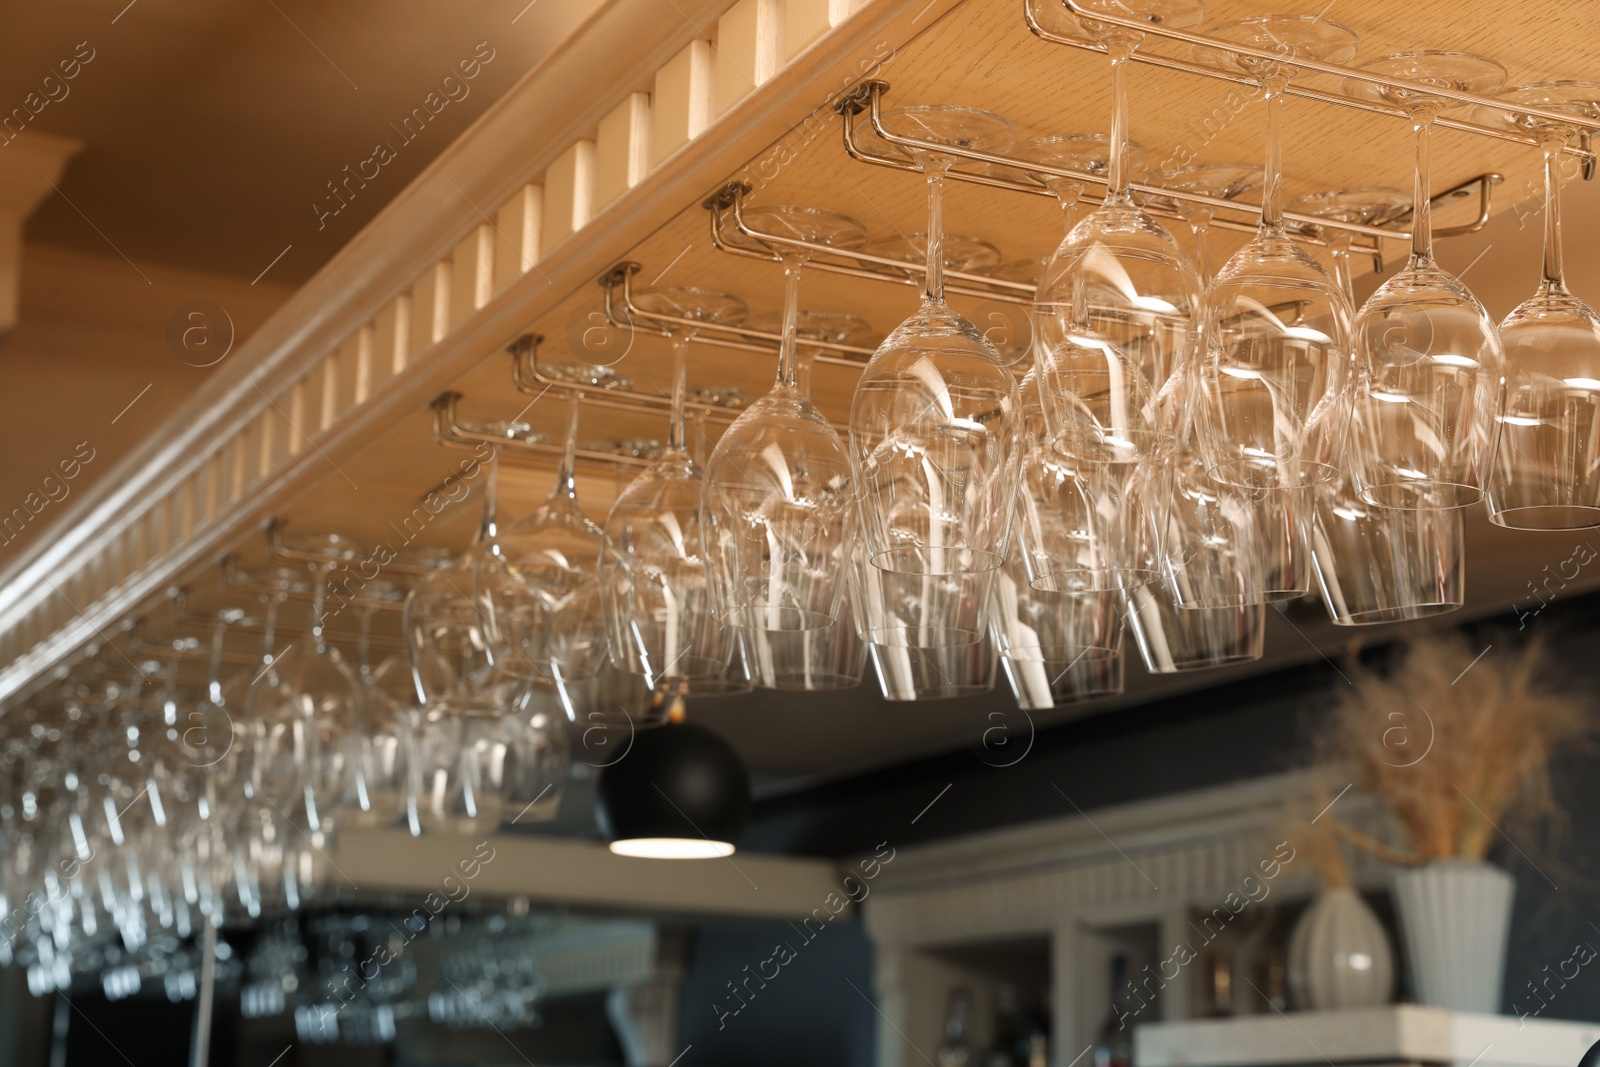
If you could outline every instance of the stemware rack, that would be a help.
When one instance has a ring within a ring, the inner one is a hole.
[[[1292,68],[1303,73],[1358,81],[1398,92],[1416,92],[1416,83],[1386,77],[1361,68],[1319,61],[1224,40],[1203,33],[1131,18],[1103,10],[1093,10],[1082,0],[1022,0],[1025,23],[1034,36],[1052,43],[1105,54],[1105,45],[1046,27],[1036,14],[1042,7],[1058,7],[1064,16],[1120,27],[1148,41],[1154,39],[1190,48],[1205,48]],[[1488,107],[1577,130],[1580,145],[1566,149],[1581,162],[1585,179],[1592,179],[1596,163],[1591,138],[1600,128],[1600,122],[1567,113],[1509,103],[1496,97],[1430,86],[1427,95],[1453,106]],[[1254,88],[1252,79],[1189,60],[1150,51],[1141,46],[1131,56],[1133,61]],[[1408,120],[1404,109],[1292,83],[1285,89],[1286,95]],[[1488,127],[1461,118],[1442,115],[1433,121],[1436,126],[1533,146],[1538,143],[1533,137],[1510,130]]]
[[[977,151],[894,134],[883,128],[881,102],[890,87],[885,81],[866,81],[836,105],[843,118],[844,151],[852,158],[869,165],[921,173],[909,155],[896,158],[872,152],[857,141],[857,115],[866,114],[873,137],[908,152],[932,152],[991,169],[1038,176],[1033,182],[952,167],[945,179],[1053,198],[1042,179],[1062,178],[1102,188],[1109,183],[1105,175],[1078,171],[1001,154]],[[1252,234],[1259,227],[1260,205],[1132,181],[1130,188],[1141,197],[1143,209],[1149,214],[1182,222],[1180,211],[1162,206],[1161,201],[1178,201],[1225,213],[1211,217],[1208,226]],[[1322,234],[1336,230],[1353,235],[1352,253],[1371,254],[1377,271],[1383,270],[1382,240],[1410,241],[1411,233],[1397,225],[1409,220],[1409,212],[1381,226],[1339,221],[1285,211],[1285,220],[1296,225],[1307,243],[1326,245]],[[1487,171],[1434,194],[1429,201],[1436,210],[1475,195],[1479,204],[1476,215],[1470,222],[1434,229],[1434,237],[1460,236],[1481,230],[1493,213],[1492,189],[1503,182],[1502,175]],[[1032,288],[1011,284],[1011,289],[1026,291],[1020,302],[1031,302]],[[1085,195],[1081,201],[1090,206],[1101,202],[1102,196]],[[1208,70],[1190,64],[1183,69]]]
[[[884,39],[896,49],[920,49],[916,54],[941,58],[961,52],[992,63],[995,56],[1012,55],[1027,40],[1073,50],[1077,55],[1094,54],[1104,63],[1106,48],[1083,29],[1084,21],[1116,25],[1140,36],[1141,45],[1131,53],[1129,61],[1183,77],[1201,78],[1211,85],[1248,91],[1257,88],[1252,78],[1202,64],[1190,57],[1191,48],[1202,47],[1286,65],[1305,75],[1286,87],[1285,95],[1376,120],[1407,121],[1406,111],[1397,105],[1355,98],[1347,93],[1346,81],[1414,90],[1415,86],[1368,72],[1357,66],[1314,61],[1226,41],[1205,29],[1186,30],[1132,18],[1094,0],[1019,0],[994,0],[966,8],[969,13],[981,6],[984,19],[1009,25],[1005,35],[982,33],[968,40],[954,40],[956,32],[970,33],[980,24],[976,16],[948,18],[949,10],[919,23],[898,24]],[[811,117],[803,114],[794,127],[800,134],[789,141],[802,160],[815,164],[825,150],[835,155],[840,147],[849,158],[883,172],[896,169],[910,175],[916,168],[902,153],[931,147],[958,160],[946,179],[1037,197],[1052,196],[1041,179],[1058,178],[1082,183],[1090,191],[1083,201],[1092,206],[1096,190],[1107,185],[1103,175],[1075,172],[1015,157],[1018,153],[975,153],[945,145],[934,145],[889,133],[879,119],[890,106],[927,103],[940,98],[930,91],[925,69],[896,76],[904,100],[888,96],[890,86],[878,76],[879,63],[863,78],[864,67],[854,68],[841,80],[834,77],[845,69],[841,63],[832,64],[825,80],[794,68],[813,105],[826,94],[829,100],[816,115],[841,122],[839,142],[826,137],[813,148]],[[535,252],[544,256],[540,270],[554,280],[553,296],[542,290],[536,301],[523,292],[512,298],[527,305],[527,314],[508,324],[504,318],[489,331],[469,337],[456,329],[456,322],[473,318],[473,312],[454,315],[448,327],[433,323],[434,334],[449,333],[451,366],[460,369],[455,381],[460,382],[483,353],[483,343],[501,344],[524,328],[558,335],[557,320],[572,311],[580,290],[599,276],[601,291],[599,305],[608,323],[647,335],[666,335],[686,323],[640,309],[633,297],[641,277],[637,262],[667,262],[674,250],[652,245],[668,228],[638,226],[628,240],[600,253],[614,258],[602,277],[595,273],[607,265],[600,255],[576,260],[576,249],[597,247],[612,231],[587,229],[584,240],[566,243],[560,256],[544,255],[559,245],[559,238],[524,253],[519,273],[526,272]],[[805,268],[897,287],[900,293],[921,286],[922,265],[830,248],[809,248],[780,234],[764,232],[754,221],[750,187],[725,182],[730,173],[728,158],[744,158],[750,166],[739,174],[751,176],[760,154],[772,145],[752,142],[755,146],[742,156],[717,156],[695,149],[693,190],[667,183],[677,172],[647,179],[673,191],[670,200],[661,200],[660,220],[673,225],[678,210],[714,191],[704,202],[713,247],[719,254],[777,262],[790,250],[810,253]],[[1439,88],[1428,92],[1455,106],[1434,120],[1438,129],[1459,132],[1498,149],[1491,160],[1453,171],[1451,177],[1482,171],[1430,197],[1436,208],[1452,202],[1465,217],[1459,225],[1441,226],[1434,231],[1440,238],[1482,230],[1495,210],[1507,207],[1499,170],[1521,181],[1521,174],[1505,148],[1526,145],[1531,155],[1537,140],[1527,131],[1487,126],[1475,121],[1474,107],[1494,108],[1535,120],[1563,123],[1576,133],[1565,149],[1568,159],[1580,164],[1584,179],[1593,178],[1596,154],[1592,142],[1600,120],[1508,103],[1497,98]],[[139,562],[114,561],[112,589],[126,591],[106,601],[103,611],[115,620],[134,617],[168,581],[185,581],[239,540],[260,515],[236,518],[231,513],[214,530],[200,530],[203,547],[160,572],[149,563],[144,541],[168,545],[171,528],[183,527],[188,536],[184,507],[173,495],[164,506],[172,513],[150,511],[148,538],[143,530],[117,535],[120,555]],[[530,331],[510,346],[512,386],[530,396],[568,391],[581,393],[585,406],[665,417],[671,402],[648,385],[626,391],[562,378],[554,364],[565,355],[557,345],[542,347],[538,335]],[[43,677],[38,664],[53,656],[56,662],[93,640],[72,623],[73,613],[51,601],[47,608],[41,595],[16,611],[30,620],[15,640],[19,654],[40,646],[50,645],[23,666],[28,676],[11,691],[17,692]],[[488,443],[498,448],[506,458],[525,457],[552,466],[561,452],[557,442],[539,442],[500,437],[470,424],[463,416],[460,393],[433,401],[433,438],[445,446],[472,448]],[[1215,212],[1209,224],[1223,231],[1251,231],[1260,208],[1240,201],[1216,199],[1150,184],[1134,185],[1146,211],[1171,220],[1184,217],[1177,208],[1203,207]],[[1351,251],[1379,259],[1390,242],[1408,240],[1406,216],[1396,216],[1376,226],[1342,224],[1290,214],[1289,221],[1307,226],[1302,236],[1310,243],[1340,228],[1356,239]],[[1029,285],[966,271],[948,271],[946,289],[953,297],[985,300],[1025,307],[1032,297]],[[780,337],[769,331],[695,323],[695,344],[767,356],[775,353]],[[261,446],[268,429],[250,430],[241,435],[237,453],[247,455],[263,474],[273,463],[284,468],[303,450],[276,445],[271,457]],[[819,350],[817,365],[860,366],[872,349],[861,345],[831,345],[807,340],[807,347]],[[584,465],[610,471],[641,467],[649,461],[636,455],[580,449],[577,460]],[[364,321],[373,326],[362,342],[390,343],[386,304],[375,300]],[[422,385],[417,375],[405,402],[425,403],[451,384],[442,379]],[[416,309],[424,304],[419,294],[434,294],[436,290],[407,288],[394,304],[417,323]],[[738,414],[736,410],[691,400],[689,408],[695,417],[725,421]],[[357,345],[338,349],[342,363],[368,365],[369,355]],[[1043,128],[1040,108],[1032,107],[1032,133],[1072,133],[1078,130]],[[355,388],[356,401],[345,401],[343,386],[337,400],[352,410],[368,396],[369,386]],[[316,485],[316,475],[294,471],[296,492]],[[313,399],[318,380],[302,374],[303,382],[290,384]],[[328,452],[340,459],[356,454],[356,445],[342,441]],[[483,387],[481,380],[470,386],[486,403],[491,392],[504,404],[498,390]],[[1036,76],[1050,64],[1039,56],[1029,56],[1028,70]],[[1400,35],[1422,48],[1432,43],[1421,31]],[[1420,18],[1396,18],[1397,26],[1426,30]],[[393,434],[410,433],[386,413],[379,413]],[[428,285],[436,285],[440,273],[429,261]],[[538,171],[522,175],[533,188],[542,180]],[[932,27],[943,21],[953,28],[942,38]],[[402,354],[392,362],[396,375],[410,357]],[[142,572],[153,576],[146,585],[128,580]],[[1568,67],[1582,59],[1566,47]],[[97,617],[95,628],[105,633],[111,623]],[[571,356],[582,357],[584,352],[571,340]],[[337,419],[323,429],[334,433],[342,420]],[[280,404],[289,411],[288,393],[283,393]],[[87,592],[79,604],[98,599]],[[93,523],[110,521],[98,514]],[[110,559],[113,550],[105,547],[103,554]],[[1559,42],[1552,46],[1558,53],[1564,51]],[[318,452],[328,444],[319,438]],[[438,309],[439,298],[427,306]],[[1347,173],[1344,184],[1355,184]],[[839,206],[820,201],[815,206]],[[961,85],[950,86],[958,96]],[[974,98],[973,104],[992,102]]]

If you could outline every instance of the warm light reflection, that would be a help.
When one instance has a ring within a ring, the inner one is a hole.
[[[611,842],[609,848],[612,853],[619,855],[640,858],[671,859],[694,859],[727,857],[735,853],[735,847],[730,843],[699,839],[663,838],[635,838]]]

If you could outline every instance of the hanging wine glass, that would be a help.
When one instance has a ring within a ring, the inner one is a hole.
[[[1499,325],[1509,380],[1498,416],[1500,442],[1485,490],[1491,522],[1510,528],[1536,530],[1583,529],[1600,525],[1600,319],[1588,304],[1567,290],[1564,278],[1560,205],[1562,154],[1577,128],[1498,109],[1480,108],[1473,115],[1479,122],[1533,133],[1544,155],[1544,240],[1543,277],[1535,295],[1517,307]],[[1600,115],[1600,83],[1558,81],[1521,86],[1500,95],[1510,103],[1554,111],[1592,122]]]
[[[918,150],[912,156],[928,180],[929,210],[925,292],[920,308],[885,339],[864,369],[850,408],[850,443],[862,534],[870,565],[889,572],[922,575],[949,575],[992,571],[1004,561],[1017,474],[1016,379],[975,326],[945,304],[943,291],[942,184],[952,158],[935,150]],[[1001,152],[1014,140],[1011,125],[997,115],[971,108],[937,105],[891,111],[880,118],[887,132],[927,143]]]
[[[807,253],[784,245],[779,253],[785,272],[784,318],[775,388],[747,408],[722,435],[706,467],[702,502],[714,603],[724,623],[742,628],[775,631],[819,629],[833,625],[844,584],[838,565],[848,551],[845,536],[851,489],[848,451],[825,417],[798,388],[799,361],[798,342],[799,289]],[[847,249],[865,244],[866,229],[854,219],[813,208],[783,206],[753,210],[751,219],[758,232],[783,233],[810,245]]]
[[[868,652],[858,634],[848,581],[844,581],[836,617],[829,626],[803,630],[779,631],[763,628],[740,628],[741,656],[756,687],[792,691],[823,691],[854,688],[862,682]],[[869,324],[854,316],[837,312],[802,311],[797,317],[798,364],[795,387],[802,396],[810,397],[811,368],[818,349],[806,341],[857,344],[872,333]],[[847,508],[845,533],[828,565],[841,575],[847,573],[852,553],[857,551],[853,508]],[[759,318],[750,320],[752,327],[767,328]],[[768,332],[783,332],[781,317],[776,329]]]
[[[481,832],[498,826],[514,798],[522,795],[527,778],[550,775],[566,754],[567,720],[555,721],[536,696],[531,662],[526,649],[536,613],[529,588],[513,573],[497,541],[497,453],[485,492],[485,509],[475,545],[449,564],[418,581],[407,594],[403,617],[418,693],[425,703],[410,755],[412,775],[407,791],[408,820],[414,829]],[[561,778],[549,779],[550,797],[559,802]]]
[[[1262,185],[1264,171],[1260,165],[1237,163],[1208,163],[1181,168],[1168,175],[1163,175],[1159,183],[1161,187],[1222,200],[1233,200]],[[1203,284],[1209,285],[1214,276],[1208,231],[1216,210],[1208,204],[1174,198],[1169,205],[1187,221],[1195,243],[1195,266]]]
[[[1332,483],[1320,488],[1312,522],[1311,563],[1325,606],[1336,625],[1362,625],[1421,618],[1454,610],[1463,604],[1465,575],[1464,518],[1461,509],[1381,509],[1363,501],[1351,472],[1344,470]],[[1372,188],[1339,190],[1303,198],[1292,205],[1297,213],[1343,222],[1376,225],[1404,214],[1411,206],[1411,194],[1398,190]],[[1350,296],[1354,279],[1349,264],[1351,232],[1328,226],[1317,231],[1329,242],[1337,279]],[[1352,417],[1352,433],[1363,435],[1380,402],[1359,396]]]
[[[1084,462],[1126,461],[1150,454],[1164,433],[1162,392],[1178,367],[1192,353],[1201,284],[1189,259],[1166,229],[1137,205],[1129,189],[1136,158],[1129,153],[1128,65],[1143,36],[1138,30],[1079,17],[1080,30],[1104,47],[1111,62],[1113,101],[1106,190],[1102,203],[1068,232],[1039,283],[1035,297],[1036,353],[1045,410],[1054,448]],[[1115,0],[1091,0],[1086,7],[1175,28],[1191,27],[1202,20],[1205,7],[1197,0],[1143,0],[1135,6]]]
[[[1459,280],[1436,265],[1432,253],[1429,152],[1433,119],[1450,104],[1429,93],[1430,88],[1489,95],[1504,85],[1505,69],[1490,59],[1458,52],[1420,51],[1387,56],[1362,68],[1374,74],[1409,84],[1400,87],[1347,78],[1344,89],[1354,97],[1400,106],[1410,114],[1416,136],[1412,253],[1405,268],[1383,283],[1359,310],[1354,327],[1358,361],[1359,397],[1372,400],[1360,437],[1352,441],[1357,481],[1364,499],[1379,506],[1397,508],[1459,507],[1478,500],[1499,439],[1497,416],[1505,383],[1505,363],[1498,331],[1481,304]]]
[[[1348,423],[1353,384],[1350,363],[1350,326],[1353,312],[1346,297],[1318,260],[1291,238],[1283,219],[1281,108],[1294,67],[1278,61],[1256,59],[1218,46],[1196,46],[1195,60],[1256,79],[1266,98],[1267,126],[1261,225],[1256,235],[1223,266],[1207,290],[1204,316],[1208,337],[1201,442],[1210,459],[1210,474],[1216,481],[1262,490],[1292,489],[1328,481],[1336,475]],[[1239,21],[1212,30],[1210,36],[1282,55],[1340,64],[1354,58],[1358,43],[1354,32],[1318,17],[1267,16]]]
[[[1123,691],[1122,627],[1114,590],[1072,594],[1034,588],[1018,544],[1014,548],[995,585],[996,602],[991,619],[992,639],[1019,707],[1029,711],[1057,707]]]
[[[670,686],[698,696],[745,692],[750,685],[733,661],[737,635],[717,614],[712,599],[701,516],[702,474],[688,450],[685,429],[687,351],[698,327],[680,324],[672,327],[673,371],[672,413],[667,451],[619,494],[606,521],[598,572],[611,661],[620,668],[644,676],[651,688]],[[696,323],[734,325],[746,318],[746,306],[735,297],[702,289],[668,288],[634,294],[639,309]]]
[[[1116,258],[1129,248],[1083,250],[1070,222],[1083,190],[1083,182],[1056,176],[1039,176],[1062,206],[1067,235],[1040,275],[1034,300],[1035,364],[1049,446],[1072,461],[1091,464],[1129,462],[1154,450],[1155,438],[1154,389],[1143,366],[1128,357],[1119,342],[1130,327],[1125,316],[1111,313],[1106,305],[1093,306],[1097,271],[1111,279],[1125,268]],[[1017,155],[1030,161],[1095,175],[1110,175],[1113,138],[1104,134],[1034,139],[1019,146]],[[1122,180],[1128,182],[1145,168],[1145,151],[1130,141],[1123,146]],[[1134,293],[1122,292],[1133,304],[1141,302]],[[1117,200],[1118,193],[1107,192],[1107,203]],[[1096,231],[1091,240],[1103,241],[1106,235]],[[1115,335],[1104,331],[1114,321]]]
[[[642,676],[618,669],[609,659],[598,569],[605,534],[587,518],[578,500],[576,473],[581,392],[568,395],[568,425],[555,483],[545,503],[509,528],[497,541],[513,576],[528,588],[539,615],[526,635],[528,668],[539,687],[553,687],[565,716],[584,731],[637,719],[636,709],[648,704],[648,688]]]
[[[496,541],[511,573],[529,589],[540,615],[532,629],[527,654],[533,673],[540,681],[578,683],[595,676],[606,661],[605,629],[600,607],[599,560],[604,539],[603,530],[587,518],[578,501],[575,470],[581,394],[573,391],[568,398],[568,425],[555,485],[543,505],[508,528]]]
[[[318,841],[333,828],[333,814],[343,788],[344,754],[339,748],[360,716],[361,688],[355,673],[327,642],[324,632],[327,574],[338,561],[337,547],[329,540],[326,560],[312,565],[313,585],[305,633],[276,648],[269,645],[268,662],[252,685],[245,709],[252,728],[255,791],[294,828]],[[280,596],[271,603],[267,618],[269,643],[275,639],[279,605],[292,586],[280,585]],[[303,540],[307,552],[316,548],[314,539]]]
[[[410,775],[407,765],[411,733],[416,727],[415,685],[406,684],[398,700],[384,680],[371,663],[371,628],[375,617],[385,603],[400,608],[407,593],[392,582],[379,579],[364,582],[355,605],[359,624],[359,641],[356,668],[362,691],[361,724],[349,739],[348,767],[342,817],[350,825],[388,826],[396,822],[404,812],[404,791]],[[392,674],[397,670],[392,665],[387,673]]]

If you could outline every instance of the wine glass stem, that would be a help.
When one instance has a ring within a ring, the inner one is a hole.
[[[798,353],[797,361],[798,365],[797,370],[796,387],[801,395],[809,399],[811,392],[811,375],[816,352],[815,348],[808,346]]]
[[[474,544],[484,543],[497,535],[497,511],[498,465],[500,454],[500,446],[491,446],[492,452],[489,468],[489,475],[486,480],[483,513],[478,532],[474,540]]]
[[[1118,38],[1107,42],[1107,53],[1112,63],[1112,92],[1113,100],[1107,198],[1106,203],[1119,204],[1128,202],[1131,177],[1128,160],[1129,116],[1127,65],[1134,49],[1131,43]]]
[[[324,635],[324,616],[329,573],[331,568],[329,564],[318,564],[313,567],[314,578],[313,593],[311,608],[311,633],[316,647],[320,650],[325,646]]]
[[[209,665],[208,686],[208,694],[212,704],[222,704],[221,674],[225,635],[227,624],[219,621],[212,626],[212,645]]]
[[[1194,238],[1196,251],[1195,264],[1197,272],[1203,285],[1208,285],[1212,279],[1212,268],[1209,247],[1209,228],[1212,217],[1211,210],[1203,206],[1191,207],[1186,216]]]
[[[1432,262],[1430,141],[1435,109],[1424,106],[1413,110],[1412,116],[1415,135],[1415,160],[1412,221],[1412,256],[1414,260]]]
[[[370,660],[370,649],[371,627],[375,609],[368,606],[362,606],[359,611],[359,641],[357,670],[364,677],[371,675]]]
[[[275,634],[277,615],[279,607],[285,600],[285,595],[279,590],[268,599],[264,615],[263,638],[263,665],[269,665],[273,662],[275,655]]]
[[[1283,82],[1269,81],[1265,83],[1267,124],[1262,199],[1262,229],[1276,233],[1281,232],[1283,227],[1282,158],[1281,114]]]
[[[783,257],[785,277],[784,304],[777,378],[778,385],[798,388],[798,331],[799,291],[804,258],[793,253]]]
[[[1061,207],[1064,231],[1071,232],[1073,216],[1084,191],[1084,183],[1061,179],[1053,179],[1048,184],[1048,188],[1056,197]]]
[[[1544,161],[1545,222],[1543,260],[1543,279],[1547,288],[1557,291],[1565,291],[1561,229],[1561,186],[1560,171],[1561,155],[1565,142],[1564,133],[1547,134],[1541,138]]]
[[[947,157],[931,156],[924,161],[923,167],[928,187],[928,213],[926,251],[926,271],[925,300],[935,303],[942,303],[944,299],[943,229],[942,208],[943,178],[951,163]]]
[[[1335,279],[1343,292],[1353,302],[1354,298],[1350,251],[1352,238],[1348,232],[1338,231],[1329,241],[1329,248],[1335,271]]]
[[[568,396],[568,422],[554,494],[576,502],[577,496],[575,477],[575,460],[579,427],[581,393],[574,389]]]
[[[689,337],[676,333],[672,337],[673,363],[673,376],[672,399],[668,446],[669,450],[676,453],[683,453],[687,451],[685,412],[687,397],[687,383],[686,378]]]

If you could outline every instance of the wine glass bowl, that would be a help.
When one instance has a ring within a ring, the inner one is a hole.
[[[713,695],[748,691],[748,684],[733,667],[736,640],[715,609],[701,512],[702,472],[687,450],[684,421],[687,349],[698,324],[736,325],[747,316],[746,304],[729,294],[697,288],[679,287],[641,291],[633,297],[637,308],[690,321],[672,328],[674,381],[669,448],[618,495],[604,525],[598,576],[610,660],[620,669],[644,676],[652,689],[670,685],[693,695]]]
[[[1507,384],[1498,418],[1500,442],[1484,493],[1492,522],[1505,527],[1535,530],[1579,529],[1600,526],[1600,318],[1588,304],[1567,289],[1564,275],[1560,208],[1563,155],[1574,127],[1501,109],[1479,107],[1473,117],[1488,125],[1533,133],[1543,150],[1545,214],[1543,278],[1534,295],[1514,309],[1498,327],[1506,359]],[[1560,81],[1520,86],[1500,94],[1505,101],[1593,121],[1600,115],[1600,83]]]
[[[1309,252],[1281,231],[1261,233],[1225,264],[1207,291],[1206,310],[1211,343],[1205,387],[1212,477],[1219,481],[1254,489],[1294,488],[1329,481],[1336,475],[1347,424],[1351,376],[1349,365],[1351,310],[1343,290]]]
[[[1005,558],[1016,479],[1020,433],[1017,384],[1012,372],[981,332],[943,300],[942,185],[949,158],[921,151],[915,157],[926,178],[929,202],[924,297],[918,309],[886,337],[864,368],[850,406],[850,448],[860,533],[870,565],[887,571],[925,576],[993,571]],[[1004,150],[1015,136],[1010,124],[998,116],[971,108],[936,105],[901,110],[884,116],[885,128],[933,143]]]
[[[1191,50],[1198,63],[1244,73],[1260,83],[1267,100],[1267,162],[1263,169],[1262,222],[1256,236],[1229,259],[1210,284],[1205,297],[1206,371],[1201,380],[1204,408],[1200,437],[1215,481],[1261,491],[1292,490],[1333,479],[1343,446],[1353,384],[1349,364],[1351,310],[1346,294],[1313,256],[1292,239],[1284,226],[1279,121],[1282,93],[1295,72],[1293,66],[1213,46],[1196,46]],[[1274,15],[1240,20],[1215,29],[1211,36],[1291,58],[1345,63],[1355,55],[1359,42],[1351,30],[1318,17]]]
[[[1396,508],[1458,507],[1478,500],[1499,433],[1494,421],[1503,389],[1505,365],[1499,332],[1479,301],[1457,278],[1435,265],[1431,259],[1418,260],[1383,283],[1364,304],[1355,322],[1355,340],[1360,360],[1361,401],[1369,415],[1354,443],[1361,497],[1378,506]]]

